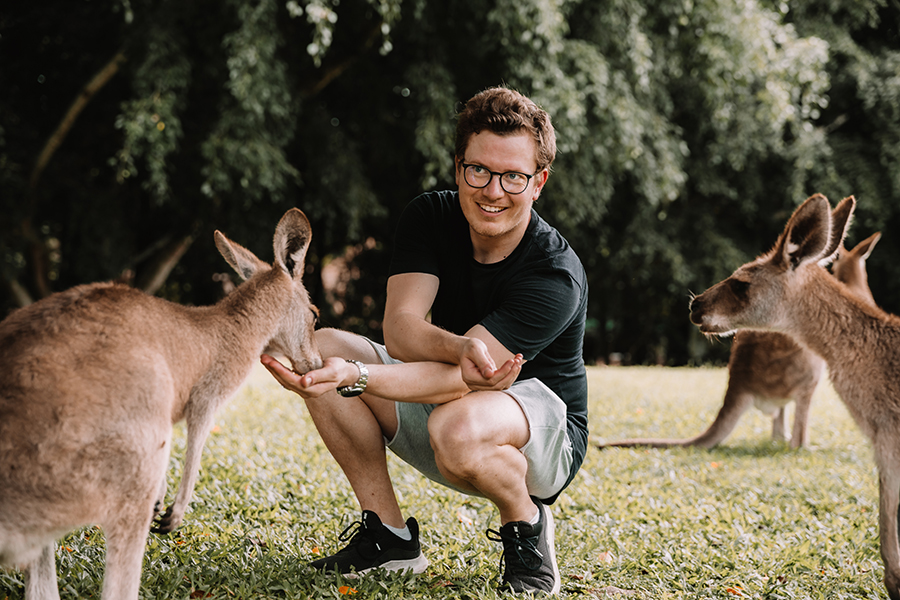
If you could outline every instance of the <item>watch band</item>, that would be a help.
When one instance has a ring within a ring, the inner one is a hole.
[[[353,397],[358,396],[365,391],[368,381],[369,374],[367,366],[362,362],[352,359],[345,359],[346,362],[355,364],[359,370],[359,378],[353,385],[340,387],[336,388],[336,392],[343,397]]]

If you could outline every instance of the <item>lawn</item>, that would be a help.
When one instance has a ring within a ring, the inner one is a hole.
[[[877,477],[868,441],[860,434],[827,381],[821,383],[812,404],[809,448],[797,451],[770,440],[770,420],[755,409],[747,413],[731,436],[716,450],[590,449],[582,471],[553,508],[557,526],[557,548],[565,598],[769,598],[885,598],[877,536]],[[390,464],[402,508],[420,521],[429,568],[422,576],[397,575],[353,581],[310,571],[304,563],[338,548],[337,534],[359,516],[352,491],[318,437],[301,400],[278,387],[260,367],[220,414],[204,451],[201,477],[182,527],[170,536],[149,536],[140,591],[143,599],[232,598],[495,598],[501,547],[484,536],[485,529],[500,526],[492,504],[432,485],[391,456]],[[717,414],[728,378],[723,368],[590,367],[589,372],[591,437],[608,440],[634,436],[686,436],[701,432]],[[99,598],[104,550],[101,530],[87,527],[64,538],[57,547],[61,598]],[[0,573],[0,598],[22,599],[21,573]],[[176,431],[169,500],[180,476],[184,436],[181,425]]]

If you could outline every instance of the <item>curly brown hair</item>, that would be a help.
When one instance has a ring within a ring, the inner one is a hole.
[[[556,155],[556,135],[549,115],[531,100],[519,92],[503,86],[489,88],[475,95],[467,102],[457,118],[455,153],[458,162],[462,163],[471,136],[486,130],[499,135],[510,135],[524,131],[530,134],[535,141],[537,150],[536,154],[537,170],[549,169]]]

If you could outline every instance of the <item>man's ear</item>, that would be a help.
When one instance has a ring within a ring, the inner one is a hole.
[[[537,201],[541,193],[542,189],[549,177],[549,169],[543,169],[534,176],[535,183],[534,188],[533,201]]]

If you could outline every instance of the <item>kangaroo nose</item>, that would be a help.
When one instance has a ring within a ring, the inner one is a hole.
[[[695,297],[689,304],[690,318],[689,316],[691,322],[696,325],[700,325],[702,321],[702,301]]]
[[[321,369],[324,363],[320,355],[314,355],[316,356],[307,357],[297,360],[290,359],[293,371],[299,374],[304,374],[314,370]]]

